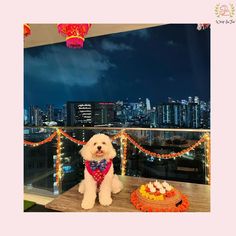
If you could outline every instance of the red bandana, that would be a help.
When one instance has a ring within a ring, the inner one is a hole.
[[[90,175],[92,175],[94,179],[97,183],[98,188],[99,187],[103,180],[105,176],[108,172],[111,166],[112,162],[110,159],[108,162],[105,159],[99,162],[93,161],[85,161],[85,166]]]

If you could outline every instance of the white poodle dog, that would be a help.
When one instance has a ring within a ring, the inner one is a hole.
[[[84,195],[81,206],[84,209],[90,209],[94,207],[96,197],[98,192],[100,204],[104,206],[109,206],[112,202],[111,193],[117,193],[122,190],[123,186],[119,179],[117,175],[114,174],[114,170],[112,160],[116,156],[116,152],[112,145],[111,140],[107,135],[103,134],[96,134],[84,145],[80,152],[85,162],[84,180],[81,181],[78,191]]]

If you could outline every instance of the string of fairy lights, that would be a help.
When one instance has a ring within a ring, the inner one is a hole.
[[[207,160],[207,162],[205,166],[206,170],[206,176],[207,174],[206,180],[208,183],[209,185],[211,181],[211,160],[210,156],[211,158],[210,147],[210,136],[211,135],[207,134],[205,136],[205,151],[206,155],[205,153]]]
[[[124,134],[124,133],[123,129],[120,134],[121,135],[116,136],[116,140],[118,138],[120,138],[120,144],[121,142],[120,149],[121,165],[121,174],[123,177],[126,173],[126,169],[127,157],[127,138]],[[111,140],[115,140],[114,138]]]
[[[115,135],[112,139],[113,140],[120,138],[121,142],[121,150],[120,148],[121,154],[121,174],[124,175],[126,174],[127,153],[127,140],[134,145],[134,147],[140,151],[148,156],[154,157],[159,159],[159,161],[162,159],[174,159],[190,152],[194,150],[203,143],[205,143],[206,169],[206,182],[210,184],[210,137],[209,133],[205,133],[201,138],[192,145],[189,147],[179,152],[167,154],[161,154],[149,151],[136,142],[130,135],[123,131],[121,131],[121,132]]]
[[[57,150],[56,167],[56,181],[57,185],[59,185],[61,181],[60,181],[62,177],[62,163],[61,165],[62,160],[61,145],[62,147],[61,136],[61,130],[59,129],[55,132],[57,132]]]
[[[206,133],[197,141],[189,147],[182,150],[183,151],[167,154],[162,154],[150,151],[146,149],[131,137],[125,130],[121,130],[121,131],[112,137],[111,138],[113,142],[117,139],[120,139],[120,146],[121,168],[121,176],[126,174],[127,155],[128,145],[128,140],[130,144],[131,144],[142,153],[146,154],[146,156],[150,156],[156,158],[160,161],[162,159],[174,159],[190,152],[194,150],[202,144],[204,143],[204,147],[206,160],[205,169],[206,167],[206,180],[209,185],[210,183],[210,178],[211,174],[210,169],[211,162],[210,161],[210,134]],[[24,145],[27,146],[36,147],[51,142],[56,136],[57,144],[56,167],[55,165],[56,173],[56,183],[58,187],[61,182],[63,176],[62,161],[62,144],[63,146],[62,139],[63,137],[78,145],[84,145],[87,143],[84,141],[78,140],[67,133],[60,128],[59,128],[54,132],[47,138],[39,142],[33,142],[24,140]]]

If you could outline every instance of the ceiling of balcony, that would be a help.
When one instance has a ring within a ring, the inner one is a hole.
[[[57,24],[30,24],[31,30],[31,35],[29,36],[24,39],[24,48],[34,47],[39,46],[57,43],[64,42],[65,38],[60,35],[59,34],[57,30]],[[86,38],[104,35],[115,33],[124,32],[126,31],[142,29],[162,25],[160,24],[93,24],[89,31],[87,36],[86,37]]]

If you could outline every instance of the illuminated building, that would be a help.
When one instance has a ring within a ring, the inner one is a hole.
[[[48,106],[47,104],[47,112],[46,110],[47,117],[47,121],[55,121],[54,113],[54,109],[53,105],[49,104]]]
[[[93,123],[96,125],[110,124],[114,122],[115,118],[115,103],[109,102],[99,102],[97,103],[93,103],[95,104],[94,109]]]
[[[30,106],[30,124],[34,126],[41,126],[43,124],[42,117],[42,110],[37,106]]]
[[[67,105],[67,125],[69,126],[90,125],[107,125],[113,123],[115,119],[115,103],[109,102],[68,102]]]
[[[94,104],[89,102],[67,102],[67,126],[78,126],[84,124],[92,124],[92,112]]]

